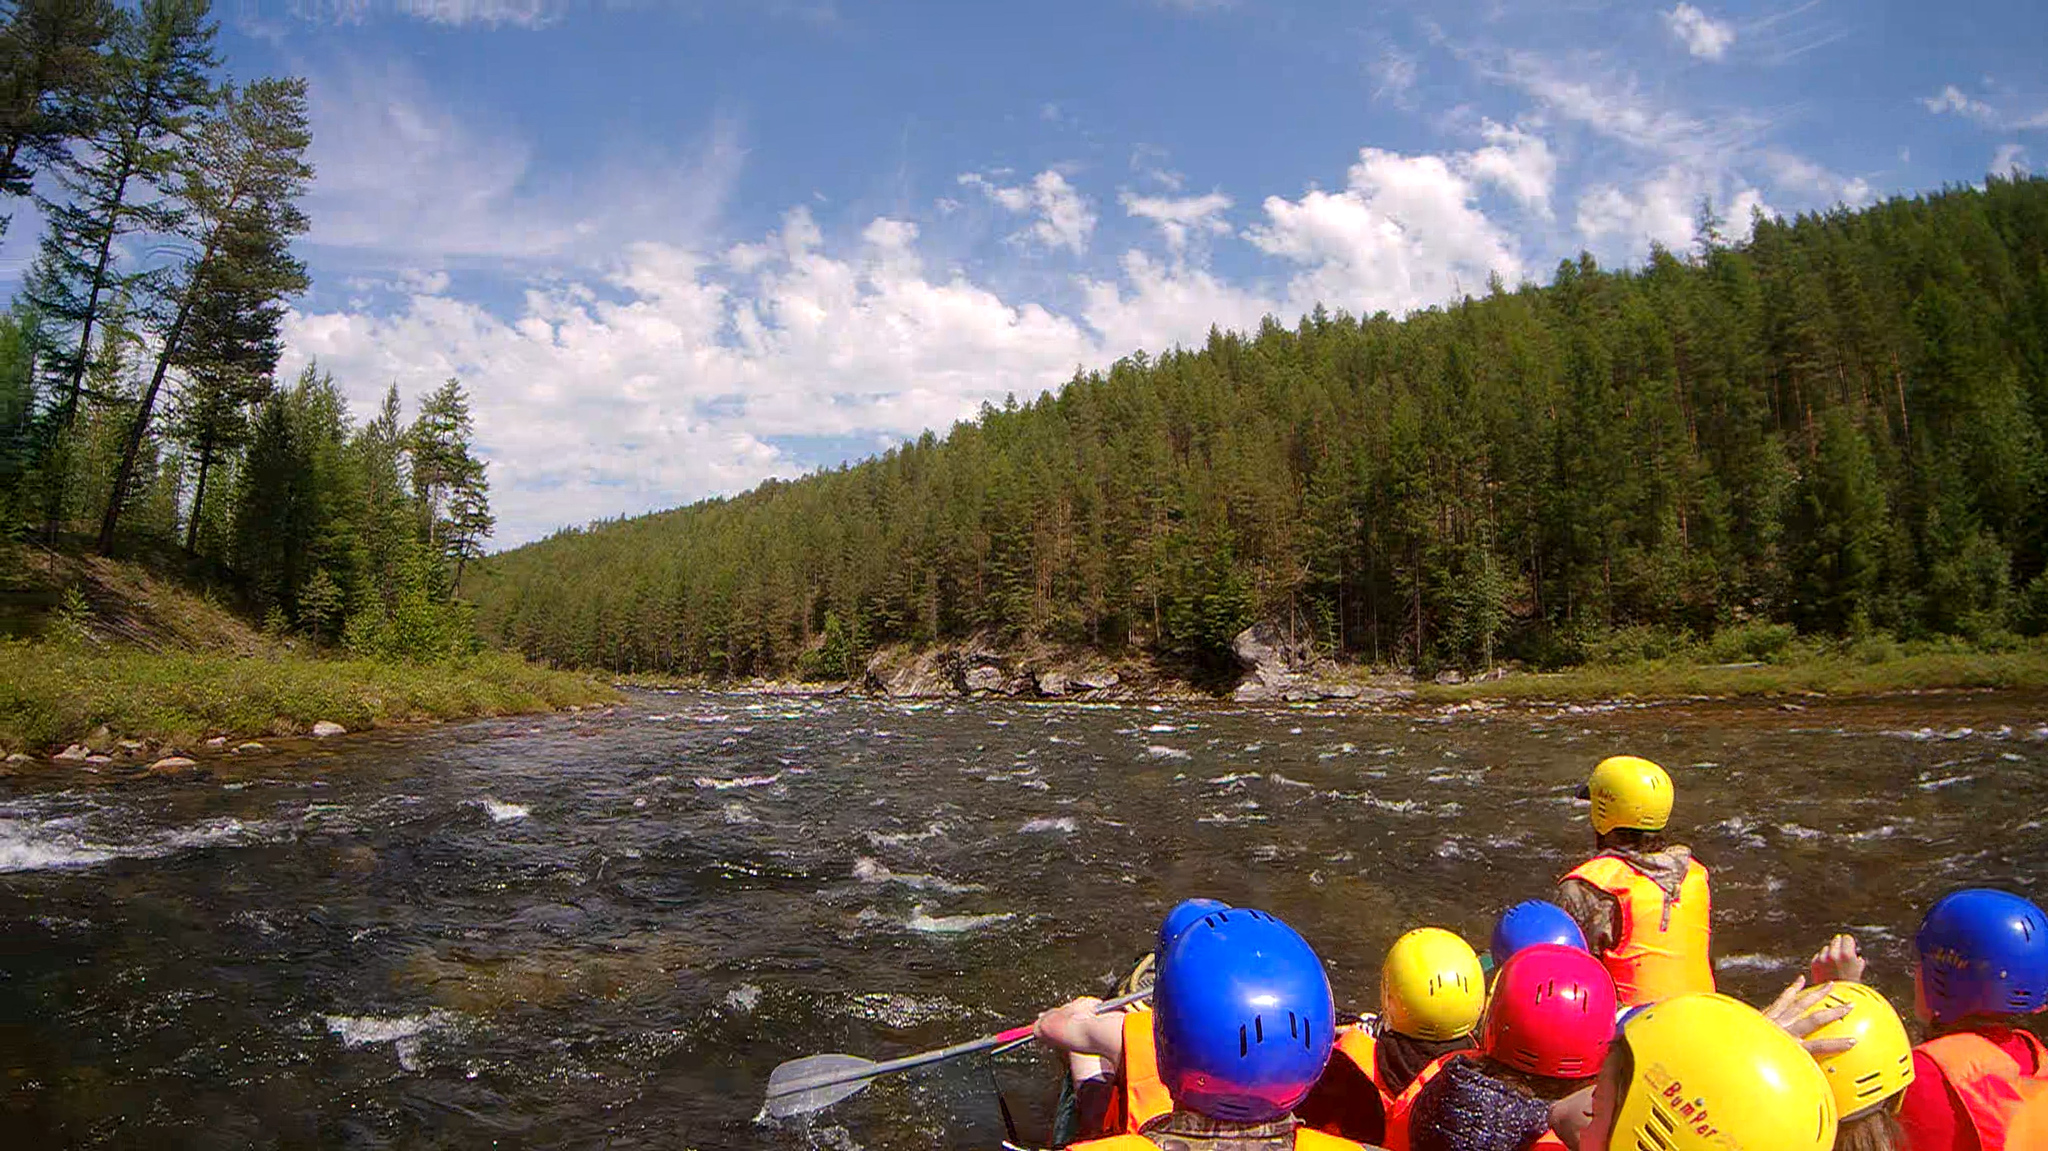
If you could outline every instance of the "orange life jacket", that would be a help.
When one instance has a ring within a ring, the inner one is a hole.
[[[1305,1127],[1298,1127],[1294,1133],[1294,1151],[1366,1151],[1360,1144]],[[1128,1133],[1070,1145],[1069,1151],[1158,1151],[1158,1145],[1142,1135]]]
[[[1369,1033],[1363,1028],[1353,1028],[1339,1031],[1336,1042],[1337,1053],[1351,1060],[1374,1085],[1380,1094],[1383,1115],[1391,1109],[1394,1097],[1388,1092],[1377,1071],[1376,1065],[1377,1037]]]
[[[1171,1096],[1160,1080],[1154,1043],[1153,1014],[1149,1009],[1127,1012],[1123,1020],[1123,1047],[1119,1078],[1121,1082],[1121,1122],[1115,1129],[1134,1134],[1153,1118],[1170,1113],[1173,1107]]]
[[[1384,1143],[1386,1151],[1410,1151],[1410,1119],[1415,1102],[1424,1087],[1441,1072],[1445,1065],[1453,1058],[1472,1053],[1467,1051],[1449,1052],[1427,1064],[1416,1076],[1388,1105],[1386,1111],[1386,1129]]]
[[[2014,1031],[2034,1053],[2035,1069],[2030,1073],[2013,1056],[1984,1036],[1968,1032],[1959,1032],[1928,1041],[1917,1049],[1936,1065],[1949,1088],[1963,1104],[1982,1151],[2019,1151],[2032,1145],[2009,1142],[2010,1129],[2028,1095],[2048,1082],[2048,1051],[2038,1039],[2027,1032]]]
[[[1625,1007],[1657,1002],[1683,994],[1714,991],[1715,983],[1711,960],[1711,899],[1707,871],[1695,860],[1689,860],[1677,901],[1668,901],[1657,883],[1622,859],[1602,855],[1583,863],[1566,877],[1587,883],[1615,898],[1620,908],[1620,937],[1613,949],[1599,956],[1614,980],[1620,1004]]]

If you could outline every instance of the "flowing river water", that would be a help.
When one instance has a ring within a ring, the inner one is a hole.
[[[79,784],[79,775],[0,782],[0,1147],[241,1147],[912,1148],[995,1145],[1002,1135],[988,1062],[963,1061],[889,1080],[803,1123],[756,1122],[765,1076],[781,1060],[832,1050],[885,1058],[987,1033],[1105,984],[1147,946],[1162,910],[1192,893],[1273,909],[1300,927],[1326,957],[1342,1007],[1372,1009],[1380,954],[1407,927],[1441,923],[1481,942],[1499,908],[1546,892],[1591,838],[1572,792],[1598,757],[1627,749],[1662,761],[1678,779],[1678,826],[1715,873],[1716,952],[1725,990],[1759,1001],[1787,982],[1830,931],[1855,930],[1873,959],[1872,981],[1909,1003],[1906,949],[1917,914],[1944,889],[1981,881],[2047,897],[2048,697],[1960,693],[1786,710],[1768,704],[1440,711],[1415,715],[1174,705],[1058,706],[639,694],[614,714],[530,718],[348,737],[255,762],[224,761],[202,780]],[[992,1065],[1028,1138],[1042,1133],[1058,1083],[1052,1060],[1027,1048]]]

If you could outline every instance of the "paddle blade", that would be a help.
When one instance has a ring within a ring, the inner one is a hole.
[[[817,1111],[859,1092],[871,1083],[873,1070],[879,1065],[870,1060],[843,1054],[821,1054],[786,1062],[775,1069],[768,1082],[764,1112],[769,1118],[784,1119]]]

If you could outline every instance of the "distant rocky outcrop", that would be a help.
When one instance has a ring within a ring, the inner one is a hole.
[[[1196,693],[1179,681],[1142,673],[1132,666],[1115,664],[1098,653],[1070,650],[1048,645],[1028,645],[1009,651],[981,637],[956,643],[922,648],[894,645],[877,650],[866,663],[862,687],[868,693],[893,699],[978,697],[997,698],[1092,699],[1189,696]]]
[[[1233,638],[1233,651],[1245,673],[1231,695],[1234,701],[1249,703],[1305,702],[1324,700],[1382,700],[1403,698],[1413,693],[1404,687],[1382,683],[1361,684],[1347,677],[1345,670],[1329,660],[1317,660],[1311,636],[1280,621],[1267,619],[1248,627]]]

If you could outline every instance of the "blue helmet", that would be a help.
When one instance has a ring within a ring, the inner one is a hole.
[[[1511,956],[1531,945],[1547,943],[1573,947],[1583,951],[1589,949],[1582,930],[1566,911],[1556,904],[1541,900],[1529,900],[1513,906],[1500,916],[1493,930],[1489,951],[1496,969],[1504,965]]]
[[[1162,957],[1171,944],[1192,925],[1211,913],[1228,909],[1229,905],[1219,900],[1204,898],[1192,898],[1180,902],[1167,913],[1160,926],[1154,959]]]
[[[1268,913],[1247,909],[1216,910],[1194,922],[1170,945],[1160,961],[1154,1000],[1155,1049],[1160,1080],[1178,1106],[1224,1122],[1257,1123],[1286,1114],[1305,1097],[1321,1074],[1333,1048],[1335,1021],[1333,996],[1321,961],[1300,934]]]
[[[1925,1002],[1935,1023],[1948,1023],[1974,1015],[2025,1015],[2048,1009],[2048,917],[2038,905],[2018,895],[1990,889],[1975,888],[1957,891],[1937,901],[1927,913],[1915,937]]]

